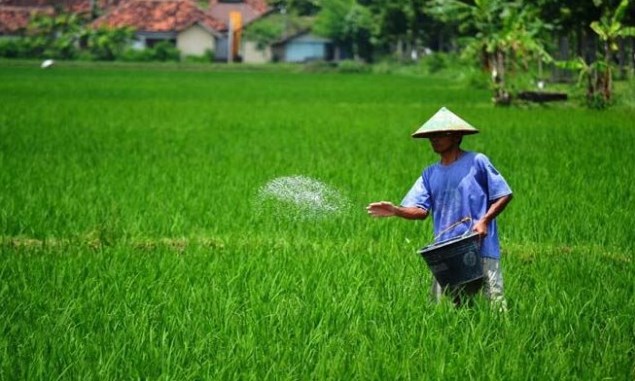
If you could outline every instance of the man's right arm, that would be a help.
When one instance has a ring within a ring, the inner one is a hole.
[[[428,215],[428,211],[418,207],[411,207],[397,206],[390,202],[385,201],[371,203],[367,208],[368,214],[374,217],[392,217],[397,216],[406,219],[416,220],[425,219]]]

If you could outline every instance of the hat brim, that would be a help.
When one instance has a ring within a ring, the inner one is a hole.
[[[429,138],[430,136],[442,133],[454,132],[459,133],[462,135],[470,135],[479,133],[479,131],[474,129],[465,130],[461,129],[455,129],[449,130],[445,129],[447,130],[428,131],[424,131],[416,132],[411,135],[412,138]]]

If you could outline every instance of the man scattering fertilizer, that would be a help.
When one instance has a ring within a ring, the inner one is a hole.
[[[460,148],[463,136],[478,133],[477,129],[444,107],[412,134],[412,138],[428,138],[434,151],[440,155],[440,161],[427,167],[406,195],[399,206],[387,201],[370,203],[367,208],[369,215],[376,217],[391,217],[395,216],[407,219],[425,219],[432,213],[435,242],[441,242],[468,233],[470,228],[481,236],[480,252],[483,268],[483,281],[478,286],[489,300],[506,309],[505,304],[502,273],[499,261],[500,257],[500,246],[495,218],[502,212],[512,198],[512,191],[503,177],[494,167],[486,156],[480,153],[464,151]],[[438,302],[445,291],[450,291],[455,297],[455,303],[460,303],[455,290],[442,288],[435,279],[431,290],[433,299]]]

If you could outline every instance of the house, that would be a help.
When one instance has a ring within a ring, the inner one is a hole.
[[[312,26],[316,19],[312,17],[292,15],[284,12],[270,12],[245,27],[241,50],[243,62],[250,63],[283,62],[304,62],[318,60],[333,60],[334,45],[331,40],[318,36],[312,32]]]
[[[160,41],[171,41],[180,51],[183,56],[192,55],[203,55],[208,50],[214,51],[218,44],[218,40],[223,38],[221,31],[226,29],[226,25],[202,10],[194,0],[129,0],[123,2],[100,17],[91,24],[95,27],[108,27],[112,28],[129,27],[135,29],[136,39],[134,46],[139,49],[153,46]]]
[[[331,40],[315,35],[308,29],[278,40],[267,46],[261,46],[256,42],[246,38],[242,45],[242,52],[243,62],[250,63],[284,62],[297,63],[301,63],[318,60],[325,61],[333,60],[334,56],[333,51],[333,45]]]
[[[246,25],[261,17],[272,10],[267,4],[266,0],[247,0],[243,1],[231,0],[209,0],[208,11],[211,16],[225,23],[225,25],[229,25],[230,15],[233,12],[237,12],[241,14],[242,24]]]
[[[261,17],[272,10],[265,0],[208,0],[207,9],[201,7],[201,1],[197,0],[0,0],[0,36],[21,36],[25,33],[30,20],[36,14],[55,15],[61,13],[73,13],[84,15],[89,19],[98,13],[102,15],[90,23],[93,28],[108,27],[112,28],[129,27],[133,29],[136,37],[132,47],[139,49],[153,46],[160,41],[168,41],[181,51],[182,56],[192,55],[201,56],[212,50],[216,60],[234,60],[238,54],[242,27]],[[231,55],[229,48],[232,44]]]
[[[194,55],[199,56],[205,54],[208,50],[214,52],[215,60],[228,60],[230,33],[229,28],[232,14],[237,15],[242,24],[250,22],[259,17],[269,9],[265,0],[230,1],[210,0],[207,10],[202,9],[196,0],[124,0],[117,6],[93,22],[94,27],[131,27],[135,30],[136,38],[135,47],[139,49],[151,47],[158,42],[167,40],[175,44],[183,56]],[[232,36],[235,40],[240,35],[233,32]]]
[[[273,61],[280,62],[305,62],[319,60],[329,61],[333,59],[333,45],[330,40],[313,34],[310,30],[305,30],[280,40],[271,45],[272,57]]]
[[[215,59],[224,61],[230,59],[232,61],[240,55],[242,40],[242,31],[245,26],[263,17],[272,12],[275,9],[270,7],[265,0],[247,0],[243,1],[237,0],[209,0],[208,7],[208,13],[225,24],[227,29],[223,30],[225,38],[220,40],[216,52]],[[231,58],[229,52],[229,45],[232,44]],[[232,15],[235,17],[232,24]],[[232,27],[232,31],[228,30]]]

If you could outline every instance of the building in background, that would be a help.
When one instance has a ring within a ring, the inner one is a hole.
[[[140,50],[154,47],[158,42],[167,41],[179,50],[182,56],[209,56],[217,61],[228,62],[242,61],[252,63],[281,62],[302,62],[333,59],[333,45],[330,40],[311,34],[312,18],[294,18],[269,6],[265,0],[210,0],[206,3],[195,0],[0,0],[0,37],[7,36],[18,38],[25,35],[30,21],[35,14],[53,16],[64,13],[78,14],[93,28],[132,28],[136,38],[131,42],[132,48]],[[277,24],[278,34],[272,36],[266,41],[250,38],[247,32],[251,25],[262,21]]]
[[[74,13],[88,20],[94,16],[117,5],[122,0],[0,0],[0,36],[13,36],[18,37],[24,35],[32,18],[37,15],[52,16],[58,15],[62,13]]]
[[[130,27],[134,29],[136,38],[133,45],[137,49],[142,49],[153,46],[158,42],[167,41],[173,44],[180,51],[182,56],[200,56],[216,50],[220,40],[224,38],[222,31],[226,29],[226,25],[201,9],[194,0],[128,0],[121,3],[98,18],[92,23],[93,27]]]
[[[241,49],[243,38],[242,30],[246,26],[272,12],[274,9],[270,7],[265,0],[247,0],[243,1],[235,0],[209,0],[207,13],[224,24],[225,28],[222,32],[223,38],[219,39],[217,47],[215,51],[215,59],[218,61],[243,61]]]
[[[0,0],[0,37],[18,38],[25,35],[30,21],[37,14],[52,16],[63,13],[73,13],[81,15],[93,27],[132,28],[135,32],[135,39],[132,43],[134,48],[139,49],[150,47],[161,41],[168,41],[180,50],[182,56],[200,56],[210,54],[217,60],[226,61],[229,57],[229,40],[232,40],[232,60],[238,60],[240,41],[242,26],[260,17],[271,9],[264,0],[210,0],[206,7],[196,0]],[[234,28],[230,32],[230,18],[233,14]]]
[[[315,35],[309,30],[305,30],[276,42],[271,46],[272,56],[272,60],[276,62],[288,62],[299,63],[313,61],[329,61],[333,59],[333,45],[331,40]]]

